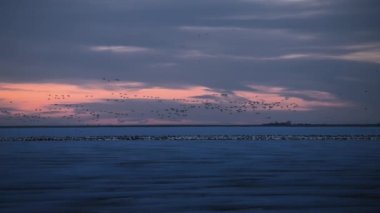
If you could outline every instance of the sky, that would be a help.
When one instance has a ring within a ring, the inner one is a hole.
[[[137,0],[0,0],[0,125],[87,125],[110,124],[115,125],[138,124],[257,124],[289,121],[294,123],[359,124],[380,123],[380,12],[380,1],[374,0]]]

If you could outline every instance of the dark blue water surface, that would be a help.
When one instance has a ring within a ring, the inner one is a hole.
[[[186,141],[188,142],[174,141],[77,142],[0,142],[0,212],[139,212],[380,212],[380,141],[352,142],[315,142],[311,141],[299,142]],[[108,135],[117,134],[161,134],[159,129],[145,131],[140,128],[133,130],[126,128],[84,129],[43,129],[16,129],[0,130],[2,135],[47,135],[78,134],[91,135],[88,131],[94,134]],[[276,128],[276,132],[289,134],[307,134],[312,131],[328,134],[344,131],[338,128],[318,128],[314,129],[294,128]],[[217,134],[215,129],[190,129],[181,131],[166,129],[174,134],[183,133]],[[225,129],[223,131],[239,132],[272,131],[273,128]],[[354,134],[368,134],[379,130],[358,128]]]
[[[257,134],[258,135],[270,134],[279,135],[306,135],[310,134],[333,135],[343,134],[344,135],[354,134],[380,135],[380,127],[238,127],[234,126],[226,127],[163,127],[158,126],[154,127],[94,127],[80,128],[76,127],[70,128],[58,128],[54,127],[48,128],[0,128],[0,136],[6,137],[17,136],[92,136],[127,135],[216,135],[221,134],[238,135],[242,135],[246,134],[251,135]]]

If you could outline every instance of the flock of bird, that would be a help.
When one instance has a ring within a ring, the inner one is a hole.
[[[126,92],[115,92],[110,91],[109,97],[100,101],[97,99],[97,94],[91,94],[83,95],[82,99],[87,100],[82,103],[74,103],[69,101],[78,94],[47,94],[46,100],[50,103],[48,107],[41,108],[37,108],[32,112],[14,112],[9,108],[0,108],[0,114],[3,119],[14,122],[39,124],[54,121],[58,123],[83,124],[109,123],[118,124],[127,124],[131,122],[142,123],[151,119],[158,121],[164,121],[173,122],[185,120],[189,120],[212,113],[220,113],[216,116],[230,116],[247,113],[247,116],[260,116],[261,120],[266,120],[269,122],[273,119],[268,112],[277,110],[286,111],[296,111],[299,106],[295,103],[290,102],[288,98],[284,98],[280,101],[274,102],[267,102],[257,96],[252,100],[225,93],[217,93],[210,95],[207,98],[201,97],[178,99],[174,98],[170,99],[163,99],[157,96],[138,95]],[[111,79],[102,78],[102,81],[111,83],[115,81],[121,81],[118,79]],[[14,104],[11,100],[8,104]],[[96,100],[91,103],[91,99]]]

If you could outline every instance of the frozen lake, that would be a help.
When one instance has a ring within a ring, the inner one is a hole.
[[[267,142],[207,141],[183,142],[179,141],[97,142],[4,142],[0,143],[0,212],[171,212],[380,212],[380,141],[328,142]],[[85,128],[81,129],[69,128],[0,129],[0,136],[63,135],[174,134],[263,134],[349,134],[379,134],[379,128],[263,128],[218,128],[214,127],[202,128],[142,128]]]

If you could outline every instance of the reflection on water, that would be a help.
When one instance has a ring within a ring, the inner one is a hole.
[[[0,212],[160,212],[340,212],[380,212],[380,142],[221,142],[66,142],[0,143]]]

